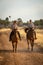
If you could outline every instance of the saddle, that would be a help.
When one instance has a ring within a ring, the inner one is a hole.
[[[12,36],[14,36],[14,38],[17,37],[18,39],[18,36],[21,41],[21,37],[20,34],[17,30],[13,30],[11,33],[10,38],[10,40],[12,40]]]
[[[27,38],[29,39],[33,39],[34,37],[33,29],[31,28],[30,28],[27,33]]]

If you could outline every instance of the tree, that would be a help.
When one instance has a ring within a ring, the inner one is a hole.
[[[40,25],[43,25],[43,19],[40,19]]]
[[[43,19],[39,19],[41,20],[35,20],[34,24],[38,26],[39,24],[40,26],[43,25]]]
[[[7,17],[4,19],[7,21],[9,21],[9,18]]]
[[[9,16],[9,22],[11,20],[11,16]]]
[[[16,19],[19,21],[17,22],[19,26],[22,26],[23,22],[21,18]]]
[[[40,20],[35,20],[34,24],[38,26],[39,24],[40,26]]]

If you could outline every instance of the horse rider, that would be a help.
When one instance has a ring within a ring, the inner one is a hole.
[[[17,22],[18,21],[14,20],[12,26],[11,27],[12,29],[12,33],[11,31],[9,41],[11,41],[11,37],[14,33],[16,31],[18,35],[20,40],[21,40],[21,38],[20,34],[18,30]]]
[[[32,29],[35,36],[35,40],[36,38],[37,40],[36,33],[34,30],[35,26],[30,18],[28,26],[29,30]]]

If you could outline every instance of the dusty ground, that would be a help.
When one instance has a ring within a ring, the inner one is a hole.
[[[26,35],[23,30],[20,30],[21,38],[22,36],[22,41],[18,41],[17,53],[14,53],[12,50],[12,45],[10,41],[9,43],[9,38],[10,30],[8,29],[6,30],[7,29],[1,30],[0,31],[0,65],[43,65],[43,30],[36,30],[37,34],[37,40],[35,42],[34,49],[32,53],[30,49],[28,51],[27,46]]]

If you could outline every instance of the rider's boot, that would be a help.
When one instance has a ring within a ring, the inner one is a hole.
[[[20,41],[21,39],[21,37],[19,32],[17,31]]]

